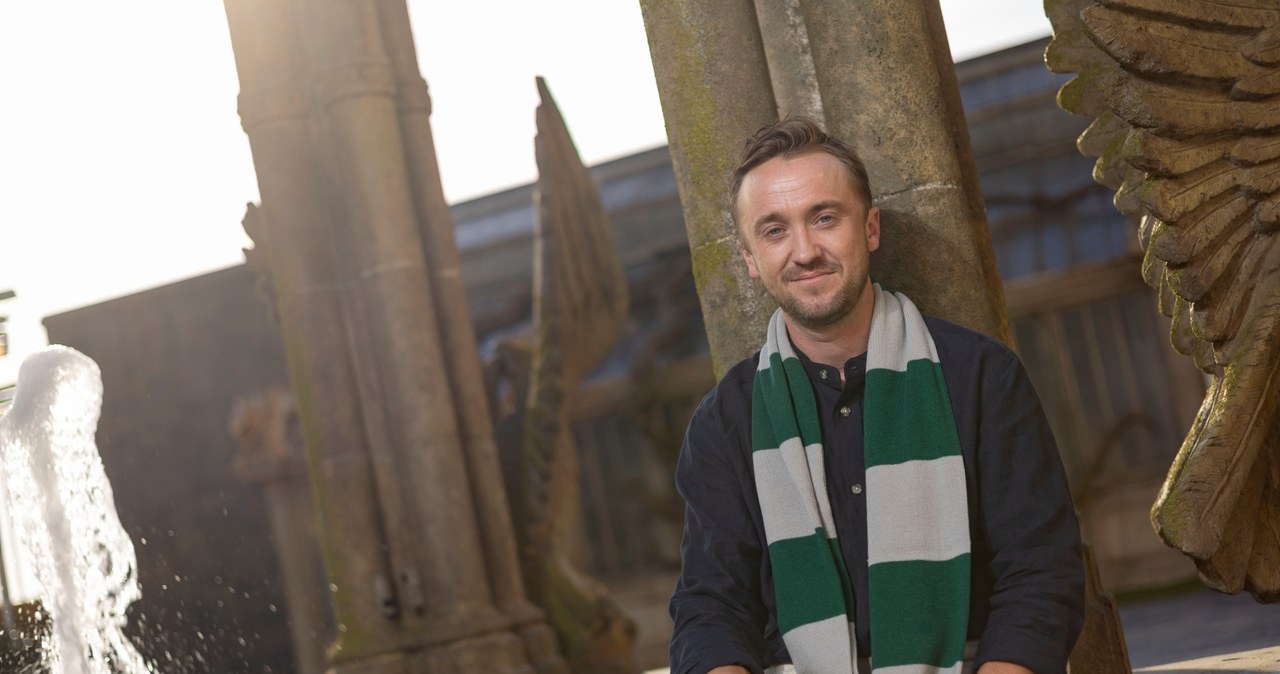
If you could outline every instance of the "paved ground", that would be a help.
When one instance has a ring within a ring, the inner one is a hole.
[[[1136,672],[1148,672],[1197,674],[1203,672],[1280,672],[1280,605],[1261,605],[1248,596],[1228,596],[1205,590],[1200,590],[1169,598],[1139,603],[1121,604],[1120,611],[1131,663]]]
[[[1133,670],[1138,673],[1182,674],[1240,672],[1256,672],[1263,673],[1280,672],[1280,647],[1270,647],[1251,651],[1219,655],[1187,661],[1154,666]]]

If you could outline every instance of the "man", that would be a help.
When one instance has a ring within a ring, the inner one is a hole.
[[[687,502],[682,574],[669,608],[676,625],[670,647],[672,674],[755,673],[790,663],[802,674],[952,672],[1061,674],[1083,622],[1083,575],[1077,525],[1060,459],[1036,395],[1014,353],[993,339],[938,319],[921,317],[907,297],[882,290],[869,279],[869,254],[880,246],[880,224],[863,164],[851,149],[807,120],[788,119],[763,128],[750,140],[734,176],[731,206],[744,263],[779,304],[761,352],[733,367],[700,405],[690,424],[676,472],[677,487]]]

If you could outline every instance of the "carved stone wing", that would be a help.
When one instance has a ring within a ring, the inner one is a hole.
[[[569,405],[579,382],[607,354],[617,340],[628,311],[627,282],[599,191],[576,151],[563,120],[542,78],[536,81],[542,101],[537,111],[536,155],[540,174],[535,198],[538,212],[534,272],[534,336],[522,453],[522,511],[517,516],[525,581],[530,597],[546,610],[573,674],[630,674],[637,671],[633,658],[635,626],[600,583],[573,568],[562,546],[566,521],[579,507],[576,452],[569,426]]]
[[[540,231],[537,241],[535,279],[542,304],[538,320],[559,322],[558,346],[561,350],[566,380],[575,383],[599,363],[616,342],[626,317],[628,304],[627,284],[624,271],[599,191],[578,155],[562,117],[542,78],[537,78],[541,102],[537,110],[536,156],[540,175],[537,193],[538,220]]]
[[[563,486],[567,477],[555,475],[554,464],[570,469],[575,462],[565,460],[568,402],[579,382],[606,355],[616,341],[629,308],[626,279],[599,191],[576,151],[562,117],[542,78],[536,79],[542,102],[537,111],[536,156],[540,174],[535,195],[537,214],[534,255],[533,348],[531,355],[523,453],[530,498],[525,516],[540,524],[531,528],[549,536],[550,502],[557,483]]]
[[[1144,279],[1158,290],[1160,310],[1172,318],[1172,344],[1213,377],[1204,402],[1179,452],[1152,511],[1152,522],[1163,540],[1194,558],[1205,582],[1230,594],[1248,590],[1261,601],[1280,601],[1280,301],[1280,7],[1271,0],[1045,0],[1055,36],[1045,56],[1051,70],[1078,74],[1058,93],[1061,107],[1096,119],[1078,140],[1082,153],[1099,156],[1094,178],[1115,190],[1117,208],[1140,221]]]

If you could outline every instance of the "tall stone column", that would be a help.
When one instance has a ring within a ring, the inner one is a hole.
[[[447,376],[454,398],[465,456],[496,604],[514,623],[539,674],[557,674],[566,670],[553,633],[540,610],[529,601],[520,571],[510,506],[505,488],[477,343],[466,295],[451,213],[444,195],[430,125],[431,101],[427,86],[420,73],[405,0],[378,0],[379,16],[397,88],[397,109],[405,144],[410,187],[414,195],[416,214],[440,330],[440,342],[450,357],[446,359]]]
[[[748,336],[761,334],[775,305],[759,285],[753,282],[740,258],[727,205],[730,175],[744,140],[757,129],[775,119],[777,115],[762,38],[751,0],[640,0],[666,124],[670,150],[685,219],[694,273],[715,371],[719,374],[760,347]]]
[[[305,53],[293,35],[298,19],[288,0],[227,0],[225,4],[241,85],[239,111],[254,157],[263,204],[260,209],[281,336],[288,349],[289,368],[323,525],[321,532],[336,621],[342,631],[338,645],[359,644],[360,651],[379,652],[394,651],[397,639],[381,612],[383,600],[372,579],[391,577],[390,564],[383,547],[385,538],[370,458],[366,450],[362,410],[352,394],[357,388],[348,330],[346,286],[333,237],[337,207],[330,197],[339,189],[315,140],[321,131],[307,92]]]
[[[924,313],[945,318],[1013,344],[1005,308],[1003,289],[992,248],[955,72],[937,0],[875,0],[856,2],[845,0],[800,0],[816,77],[817,88],[831,133],[849,141],[859,150],[871,177],[874,203],[882,210],[882,247],[872,256],[873,271],[883,283],[912,297]]]
[[[308,4],[314,23],[313,58],[317,65],[318,94],[342,185],[347,226],[338,239],[353,263],[365,320],[363,327],[380,395],[380,416],[368,420],[385,428],[389,450],[397,468],[395,488],[401,499],[397,530],[390,531],[404,552],[398,572],[401,620],[412,623],[418,615],[426,619],[421,636],[430,641],[434,630],[479,635],[505,626],[494,606],[485,567],[451,392],[444,371],[444,360],[406,167],[403,142],[397,118],[394,79],[382,45],[376,9],[372,1],[320,0]],[[490,643],[473,645],[489,655],[519,647],[496,637]]]
[[[329,653],[334,674],[457,672],[550,673],[562,664],[541,614],[525,600],[516,563],[512,531],[484,406],[477,410],[455,382],[458,360],[477,360],[451,230],[440,188],[428,123],[425,84],[417,73],[403,0],[225,0],[243,88],[242,112],[248,99],[269,113],[287,107],[293,126],[262,124],[254,114],[245,114],[262,193],[270,272],[277,290],[281,327],[291,361],[301,360],[313,341],[342,341],[332,355],[346,374],[341,386],[296,390],[306,435],[321,512],[322,533],[339,634]],[[353,411],[342,419],[347,454],[360,460],[353,479],[312,446],[328,441],[315,409],[327,404]],[[298,331],[286,301],[293,285],[331,296],[336,312]],[[294,274],[292,257],[302,244],[327,254],[327,276],[312,268]],[[358,537],[334,529],[350,511],[370,515]],[[333,493],[326,485],[359,478],[361,493]],[[276,191],[278,182],[299,185],[297,195]],[[529,665],[531,650],[540,664],[539,671]],[[322,217],[301,220],[295,210]]]

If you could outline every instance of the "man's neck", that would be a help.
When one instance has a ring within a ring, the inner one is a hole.
[[[844,377],[844,365],[849,359],[867,352],[874,302],[874,293],[867,293],[848,315],[832,324],[818,328],[811,328],[800,325],[784,313],[784,318],[789,336],[796,348],[803,352],[813,362],[834,367],[840,371],[842,382]]]

